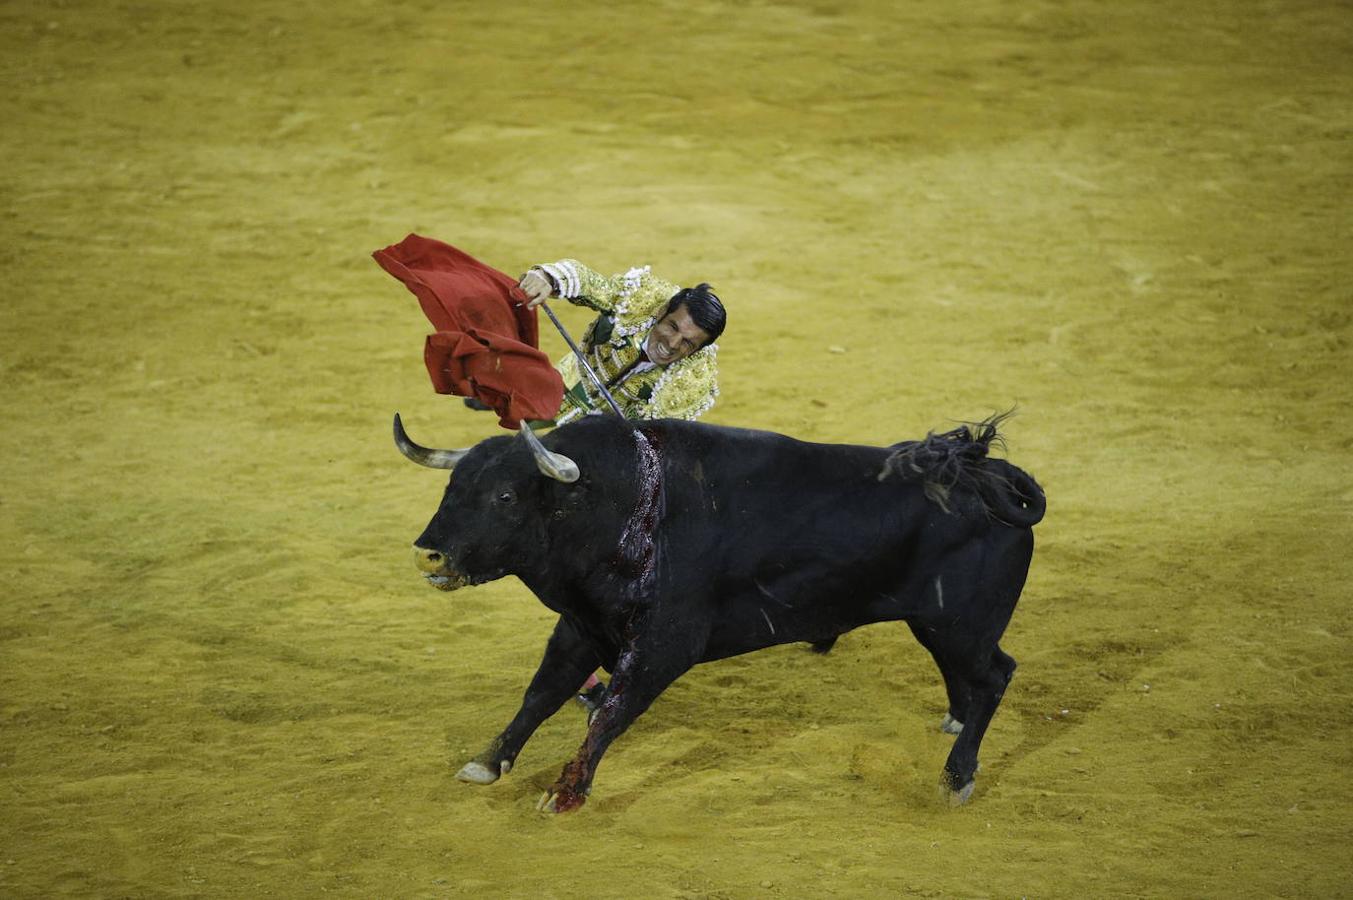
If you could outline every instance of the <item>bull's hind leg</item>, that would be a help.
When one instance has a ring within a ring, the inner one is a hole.
[[[1004,674],[1006,686],[1012,680],[1017,664],[1014,658],[1005,653],[998,646],[993,650],[992,659],[993,664]]]
[[[934,638],[933,629],[908,622],[910,629],[920,644],[930,652],[942,676],[945,686],[948,702],[948,709],[940,725],[940,730],[946,733],[956,735],[961,732],[969,716],[967,712],[970,700],[970,689],[959,673],[958,665],[941,653]]]
[[[1015,670],[1015,661],[996,646],[988,652],[973,654],[969,663],[959,668],[959,677],[969,685],[969,701],[966,711],[966,719],[946,761],[942,778],[942,787],[946,792],[951,805],[961,805],[969,799],[974,787],[974,777],[978,768],[978,752],[983,738]]]
[[[600,665],[600,659],[591,645],[584,640],[567,620],[561,617],[547,645],[543,659],[524,695],[521,707],[506,729],[491,742],[487,748],[459,770],[456,776],[459,780],[480,784],[491,784],[509,771],[522,747],[542,722],[561,708],[587,676]]]
[[[936,577],[936,607],[945,608],[938,595],[942,585],[948,589],[948,611],[954,616],[928,633],[931,650],[945,672],[946,685],[958,684],[965,693],[967,704],[954,704],[951,688],[951,717],[962,723],[944,768],[942,785],[953,805],[965,803],[972,793],[979,747],[1015,670],[1015,662],[997,646],[1011,618],[1022,591],[1032,552],[1032,535],[1026,531],[995,530],[988,538],[945,562],[943,583]]]

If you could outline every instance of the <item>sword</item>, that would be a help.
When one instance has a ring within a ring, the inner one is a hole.
[[[546,302],[542,301],[539,305],[547,315],[575,355],[582,369],[601,393],[617,416],[624,420],[624,414],[616,401],[588,362],[580,349]]]

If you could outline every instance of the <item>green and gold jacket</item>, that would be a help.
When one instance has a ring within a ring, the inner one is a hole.
[[[635,368],[642,358],[642,345],[679,286],[653,276],[648,266],[607,278],[571,258],[535,267],[548,274],[556,285],[558,296],[601,313],[586,332],[581,347],[591,365],[629,419],[666,418],[696,419],[713,406],[717,395],[717,345],[713,343],[666,367]],[[556,364],[567,390],[555,421],[561,425],[594,410],[607,410],[608,406],[571,352]]]

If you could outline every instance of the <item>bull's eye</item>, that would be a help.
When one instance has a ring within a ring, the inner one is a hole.
[[[501,492],[497,497],[498,502],[505,504],[511,503],[515,500],[515,496],[511,490]]]

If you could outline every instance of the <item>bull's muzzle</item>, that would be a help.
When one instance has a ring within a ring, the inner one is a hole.
[[[444,553],[415,545],[413,549],[415,565],[429,583],[440,590],[449,591],[462,587],[470,582],[466,576],[453,572]]]

